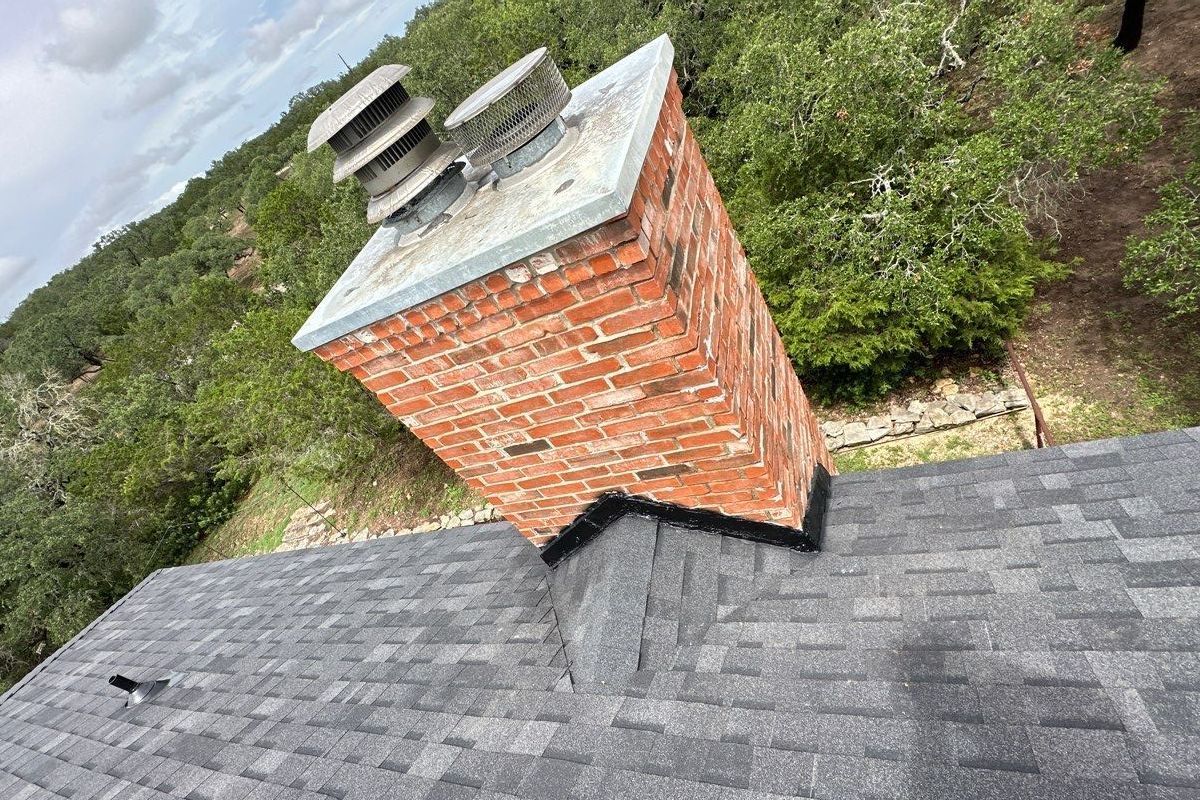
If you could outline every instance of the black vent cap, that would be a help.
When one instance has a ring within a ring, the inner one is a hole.
[[[159,694],[169,686],[169,684],[179,676],[173,675],[155,680],[140,682],[120,674],[114,674],[108,679],[109,684],[127,693],[128,697],[125,704],[126,708],[148,701]]]

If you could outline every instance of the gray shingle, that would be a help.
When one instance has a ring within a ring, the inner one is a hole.
[[[225,800],[317,800],[384,797],[755,798],[780,796],[1178,799],[1200,790],[1200,503],[1194,465],[1200,461],[1200,431],[1187,431],[835,478],[824,551],[816,556],[627,517],[550,572],[510,527],[493,525],[182,568],[157,573],[0,700],[0,796]],[[116,670],[142,678],[180,671],[182,678],[153,703],[127,709],[105,678]]]

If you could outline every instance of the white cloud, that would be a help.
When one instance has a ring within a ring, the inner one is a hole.
[[[359,10],[365,5],[373,4],[374,0],[298,0],[278,18],[268,18],[257,23],[249,29],[247,51],[252,59],[261,63],[272,63],[287,55],[298,42],[321,27],[327,16],[337,16],[348,15]]]
[[[31,272],[36,260],[31,257],[9,256],[0,256],[0,321],[6,319],[31,288],[45,279]]]
[[[176,200],[182,194],[191,178],[178,181],[160,195],[149,202],[133,215],[133,219],[138,220],[142,219],[160,210]]]
[[[241,101],[240,95],[234,94],[226,96],[211,94],[195,98],[185,106],[185,114],[179,126],[180,131],[188,131],[196,133],[204,127],[230,111]]]
[[[105,233],[130,221],[131,205],[151,183],[151,179],[162,170],[180,161],[194,145],[196,140],[194,135],[180,135],[173,140],[134,154],[108,173],[88,199],[82,210],[73,221],[67,235],[80,249],[85,248]]]
[[[106,115],[116,117],[128,113],[136,113],[156,105],[163,100],[175,94],[187,84],[189,76],[182,71],[164,69],[153,72],[141,80],[137,81],[124,99],[123,107],[111,109]]]
[[[57,15],[54,35],[45,47],[44,54],[51,61],[65,65],[87,73],[106,73],[111,71],[128,55],[142,44],[154,30],[159,18],[159,13],[152,0],[109,0],[105,3],[81,3],[62,8]]]
[[[30,47],[7,54],[0,62],[0,108],[5,110],[4,124],[0,125],[0,152],[10,154],[4,166],[4,183],[7,188],[21,183],[32,177],[52,174],[56,165],[72,160],[79,140],[79,131],[87,126],[93,93],[88,81],[62,68],[48,70],[37,63],[36,50]]]
[[[32,257],[6,256],[0,256],[0,285],[8,286],[14,283],[32,267],[35,261]]]
[[[205,170],[214,158],[270,126],[293,95],[313,82],[341,71],[337,50],[354,63],[386,33],[399,33],[421,0],[180,0],[155,4],[148,0],[31,0],[3,5],[0,54],[0,108],[7,112],[0,128],[0,152],[8,153],[0,194],[0,278],[0,319],[29,291],[85,254],[99,235],[168,204],[186,184],[185,177]]]

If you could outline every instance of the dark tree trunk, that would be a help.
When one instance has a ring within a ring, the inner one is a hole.
[[[104,366],[105,360],[99,352],[90,348],[84,347],[77,343],[70,334],[64,332],[63,335],[68,343],[85,362],[93,366],[100,367]]]
[[[1114,40],[1113,45],[1127,54],[1135,49],[1139,44],[1143,28],[1143,22],[1146,0],[1125,0],[1120,30]]]

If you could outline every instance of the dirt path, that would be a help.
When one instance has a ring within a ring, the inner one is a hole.
[[[1142,230],[1141,219],[1156,206],[1155,189],[1171,177],[1182,161],[1175,143],[1186,109],[1200,109],[1200,4],[1192,0],[1160,0],[1149,4],[1142,44],[1129,58],[1132,63],[1169,81],[1160,101],[1168,110],[1164,134],[1138,163],[1098,172],[1085,180],[1082,194],[1066,207],[1060,221],[1062,236],[1057,259],[1075,264],[1073,276],[1042,291],[1018,347],[1040,391],[1049,395],[1048,408],[1061,430],[1060,439],[1072,440],[1200,422],[1200,319],[1169,320],[1160,302],[1123,287],[1120,266],[1127,237]],[[1100,22],[1114,32],[1118,27],[1120,3],[1110,4]]]

